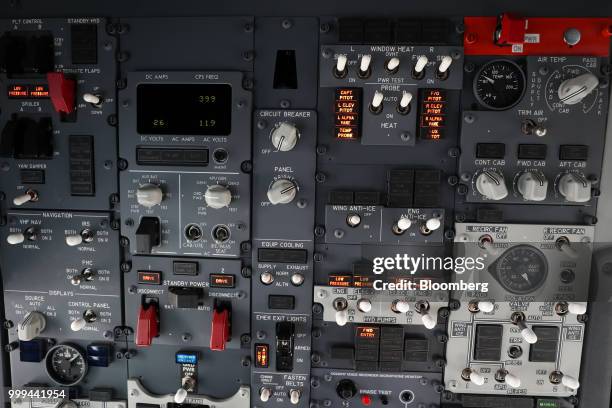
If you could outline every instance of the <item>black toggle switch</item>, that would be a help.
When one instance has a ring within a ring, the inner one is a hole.
[[[161,233],[160,220],[156,217],[143,217],[141,220],[136,232],[136,249],[137,253],[144,253],[149,254],[154,246],[159,246]]]
[[[295,327],[293,323],[285,321],[276,323],[276,370],[286,372],[294,370],[293,369],[294,339],[295,333]]]
[[[200,305],[204,296],[204,292],[202,288],[190,287],[182,287],[174,286],[168,288],[168,294],[170,302],[175,308],[193,309],[197,309]]]

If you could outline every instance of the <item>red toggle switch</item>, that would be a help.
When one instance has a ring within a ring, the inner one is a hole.
[[[223,351],[225,348],[225,343],[230,339],[230,313],[228,309],[219,310],[215,308],[213,310],[210,341],[210,349],[214,351]]]
[[[67,79],[63,72],[51,72],[47,74],[47,78],[50,98],[55,110],[60,113],[70,114],[74,111],[75,105],[76,82],[72,79]]]
[[[495,34],[495,43],[498,45],[504,45],[523,44],[525,41],[525,37],[527,20],[528,19],[507,13],[503,13],[499,18],[498,23],[498,28]]]
[[[159,334],[158,307],[156,303],[150,303],[145,305],[141,305],[139,311],[136,332],[136,346],[146,347],[150,346],[153,338]]]

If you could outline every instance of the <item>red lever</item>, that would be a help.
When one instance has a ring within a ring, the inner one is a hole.
[[[146,347],[150,346],[153,338],[159,334],[158,307],[156,303],[148,303],[150,304],[140,306],[137,323],[136,334],[136,346]]]
[[[70,114],[74,111],[75,105],[76,84],[74,80],[66,78],[63,72],[47,72],[47,78],[49,89],[49,95],[55,110],[60,113]]]
[[[505,13],[500,16],[498,23],[499,27],[495,34],[495,43],[498,45],[504,45],[523,44],[525,41],[526,25],[528,19],[507,13]]]
[[[228,309],[219,310],[217,309],[213,309],[210,342],[210,349],[214,351],[223,351],[225,348],[225,343],[229,340],[230,334],[230,313]]]

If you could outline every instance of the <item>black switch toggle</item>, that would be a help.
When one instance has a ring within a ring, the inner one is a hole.
[[[192,309],[196,309],[199,307],[204,296],[203,288],[187,287],[180,287],[174,286],[168,288],[168,293],[170,302],[173,307],[177,308]]]
[[[141,220],[136,233],[136,243],[137,247],[136,249],[137,253],[143,253],[147,254],[151,253],[152,247],[160,245],[160,239],[161,231],[160,222],[157,217],[143,217]]]
[[[276,370],[286,372],[294,370],[293,369],[294,339],[295,333],[295,327],[293,323],[285,321],[276,323]]]

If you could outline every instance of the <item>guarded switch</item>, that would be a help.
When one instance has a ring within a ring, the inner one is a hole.
[[[229,206],[232,200],[232,196],[231,192],[226,186],[218,185],[214,185],[208,186],[204,197],[206,202],[208,206],[214,209],[220,209]]]
[[[267,195],[269,202],[274,205],[281,204],[287,204],[291,202],[295,198],[297,191],[297,186],[291,180],[285,179],[279,179],[272,183],[268,190]]]
[[[49,95],[54,108],[59,113],[70,114],[75,110],[75,101],[76,83],[74,80],[66,78],[63,72],[51,72],[46,74],[49,87]]]
[[[476,178],[476,187],[479,193],[491,200],[495,200],[495,201],[503,199],[509,194],[503,176],[497,172],[489,171],[484,171]]]
[[[546,199],[548,186],[548,182],[542,174],[535,172],[524,172],[519,178],[517,184],[517,189],[524,199],[530,201],[542,201]]]
[[[226,342],[228,342],[230,337],[230,328],[231,320],[230,310],[227,308],[213,307],[210,340],[210,349],[214,351],[224,351]]]
[[[162,203],[163,197],[163,193],[161,189],[158,185],[148,183],[141,186],[137,189],[136,195],[137,203],[147,208],[151,208]]]
[[[272,144],[277,151],[285,152],[293,149],[296,145],[299,139],[300,135],[299,131],[295,125],[291,123],[287,122],[281,122],[276,124],[275,128],[271,131],[271,140]]]
[[[136,345],[142,347],[146,347],[150,346],[154,337],[158,336],[159,332],[159,316],[157,303],[153,302],[149,302],[149,303],[141,305],[138,314],[136,332]]]

